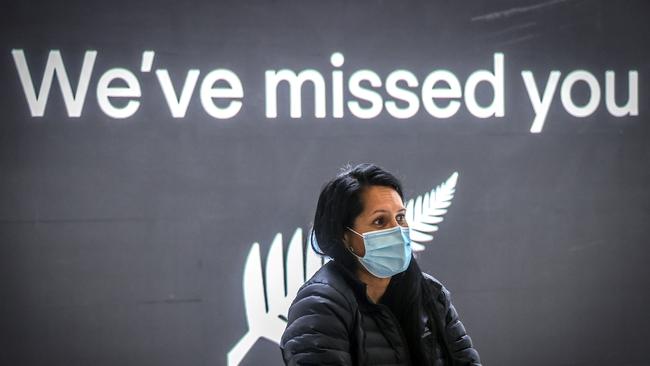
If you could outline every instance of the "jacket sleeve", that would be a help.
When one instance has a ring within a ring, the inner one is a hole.
[[[354,315],[353,308],[345,297],[337,290],[325,283],[312,283],[300,289],[289,310],[287,326],[282,336],[280,346],[285,364],[290,365],[353,365],[353,360],[351,358],[349,336]]]
[[[441,297],[446,311],[445,318],[445,332],[451,356],[454,361],[453,365],[458,365],[481,366],[479,354],[473,347],[472,341],[460,319],[457,312],[451,301],[450,292],[442,285]]]

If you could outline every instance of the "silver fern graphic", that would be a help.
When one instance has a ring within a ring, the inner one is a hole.
[[[283,245],[281,232],[276,234],[270,247],[265,266],[265,276],[263,276],[260,249],[260,244],[256,242],[252,245],[246,260],[243,278],[244,301],[248,330],[227,354],[228,366],[236,366],[240,363],[259,338],[265,338],[278,344],[286,326],[288,310],[301,285],[308,279],[324,264],[324,260],[311,249],[310,241],[306,243],[307,253],[303,249],[303,237],[302,228],[297,228],[289,243],[286,260],[283,262]],[[437,225],[442,221],[454,196],[458,173],[454,172],[446,181],[424,194],[409,200],[406,205],[406,218],[412,231],[410,235],[414,252],[426,249],[424,243],[433,241],[433,233],[439,229]]]
[[[438,224],[443,221],[443,215],[447,213],[447,209],[451,204],[455,192],[455,188],[458,178],[458,172],[454,172],[447,180],[426,194],[418,196],[414,199],[410,199],[406,205],[406,218],[410,228],[410,236],[412,243],[412,249],[417,252],[425,249],[423,243],[433,241],[433,233],[439,229]]]
[[[303,254],[303,240],[302,229],[298,228],[294,233],[289,244],[286,261],[286,267],[283,263],[283,254],[282,233],[277,233],[272,243],[267,257],[265,269],[265,284],[263,280],[260,250],[259,243],[254,243],[249,252],[244,269],[243,282],[244,298],[247,322],[249,328],[247,332],[228,353],[227,357],[229,366],[238,365],[259,338],[263,337],[279,345],[281,336],[286,326],[287,313],[291,303],[295,297],[300,286],[318,270],[323,265],[323,259],[308,247],[307,253]]]

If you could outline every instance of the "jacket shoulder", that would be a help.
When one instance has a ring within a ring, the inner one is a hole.
[[[353,292],[343,275],[333,262],[330,261],[322,267],[306,282],[301,287],[291,305],[288,316],[289,324],[301,317],[308,315],[322,315],[337,318],[344,323],[347,329],[351,324],[352,316],[357,305],[355,297]]]
[[[480,366],[480,358],[478,352],[473,347],[472,341],[459,317],[457,312],[454,306],[451,302],[450,293],[441,282],[429,274],[423,273],[425,283],[432,292],[432,297],[439,303],[435,306],[440,310],[437,315],[443,325],[445,341],[453,359],[455,364]]]
[[[450,293],[446,287],[436,278],[428,273],[422,272],[423,277],[427,286],[432,292],[433,297],[444,304],[450,297]]]
[[[336,298],[341,297],[345,299],[351,305],[355,297],[351,287],[338,265],[334,261],[329,261],[324,265],[308,280],[302,285],[298,292],[300,294],[304,295],[317,289],[320,288],[326,293]]]
[[[352,364],[349,348],[349,338],[352,331],[355,315],[353,299],[350,289],[346,288],[345,281],[332,265],[326,264],[300,288],[288,312],[287,325],[280,341],[280,345],[285,363],[289,365],[314,364],[334,364],[347,365]]]
[[[305,282],[304,287],[312,283],[319,283],[328,284],[334,287],[341,287],[345,286],[345,280],[344,275],[341,271],[340,266],[332,260],[330,260],[321,267],[310,279]]]

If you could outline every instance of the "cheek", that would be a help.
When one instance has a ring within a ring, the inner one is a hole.
[[[353,248],[356,255],[361,257],[365,256],[365,246],[362,238],[358,236],[354,236],[352,239],[351,245]]]

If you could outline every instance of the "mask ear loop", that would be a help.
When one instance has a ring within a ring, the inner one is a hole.
[[[351,228],[349,227],[345,227],[348,229],[353,232],[359,236],[363,238],[363,235],[357,232]]]

